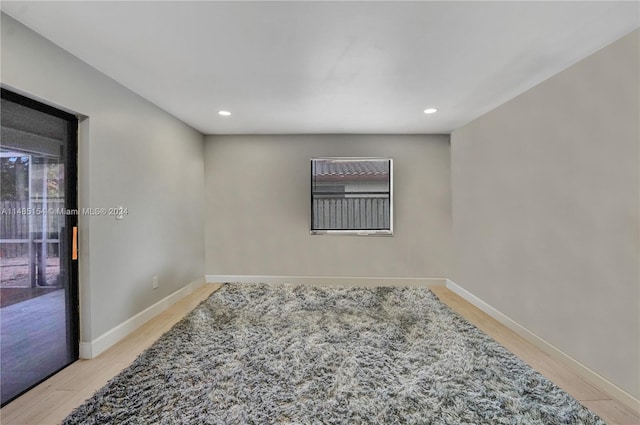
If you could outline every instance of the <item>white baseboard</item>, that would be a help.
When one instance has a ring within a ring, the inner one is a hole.
[[[563,363],[583,378],[595,386],[636,411],[640,411],[640,400],[628,393],[575,359],[513,320],[479,298],[450,280],[446,278],[446,287],[472,304],[531,343],[545,352],[555,359]]]
[[[181,299],[190,294],[199,287],[205,284],[205,278],[200,278],[195,280],[149,307],[122,323],[89,342],[80,342],[79,355],[81,359],[91,359],[96,357],[151,319],[164,311]]]
[[[446,283],[446,278],[421,278],[411,277],[407,278],[387,277],[341,277],[323,276],[319,277],[313,276],[272,276],[250,275],[206,275],[206,279],[207,283],[225,283],[229,282],[240,283],[293,283],[313,285],[340,286],[364,286],[368,287],[389,286],[444,286]]]

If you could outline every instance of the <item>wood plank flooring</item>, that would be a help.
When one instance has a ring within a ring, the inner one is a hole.
[[[59,288],[32,299],[0,308],[0,358],[2,362],[2,385],[0,389],[1,397],[3,401],[11,399],[29,387],[67,365],[73,361],[73,355],[68,346],[68,337],[67,332],[65,291]]]
[[[9,306],[41,296],[60,289],[59,287],[46,287],[26,288],[2,287],[0,290],[0,308],[4,308]]]
[[[128,365],[143,351],[213,292],[221,286],[210,284],[199,288],[142,326],[111,348],[93,360],[79,360],[44,382],[0,409],[0,421],[1,425],[19,424],[23,425],[58,424],[74,409]]]
[[[57,424],[112,377],[132,362],[138,355],[198,304],[219,288],[219,285],[208,284],[202,287],[144,325],[110,349],[95,359],[78,361],[6,406],[0,410],[0,422],[4,425],[22,425]],[[492,318],[444,287],[431,288],[440,299],[468,320],[521,358],[585,405],[598,414],[610,425],[640,425],[640,415],[593,386],[575,373]]]

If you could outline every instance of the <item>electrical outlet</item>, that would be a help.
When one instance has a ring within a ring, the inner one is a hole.
[[[157,289],[159,284],[159,281],[158,276],[154,276],[152,280],[152,287],[153,289]]]

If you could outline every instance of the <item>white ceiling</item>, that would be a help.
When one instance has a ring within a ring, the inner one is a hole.
[[[366,133],[447,133],[476,118],[640,26],[640,2],[582,1],[556,2],[365,2],[216,2],[208,1],[122,2],[60,2],[2,1],[1,10],[137,93],[205,134]],[[440,112],[426,116],[422,111],[428,107],[438,107]],[[216,113],[222,109],[233,112],[226,119]]]

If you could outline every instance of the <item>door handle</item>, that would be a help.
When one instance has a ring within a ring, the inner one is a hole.
[[[72,230],[72,260],[77,260],[78,258],[78,242],[77,244],[78,226],[74,226]]]

